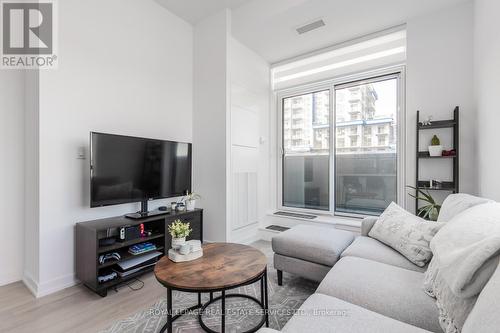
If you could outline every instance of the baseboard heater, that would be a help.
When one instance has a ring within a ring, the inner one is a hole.
[[[284,216],[297,218],[310,219],[314,219],[318,217],[315,215],[307,214],[295,213],[280,211],[276,212],[275,211],[274,215]]]

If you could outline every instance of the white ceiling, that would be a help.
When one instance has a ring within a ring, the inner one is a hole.
[[[309,52],[391,27],[405,23],[409,18],[440,9],[469,0],[252,0],[236,9],[232,12],[232,30],[233,36],[258,53],[271,63]],[[299,36],[294,29],[322,17],[326,26]]]
[[[398,25],[406,23],[410,18],[472,0],[154,0],[158,3],[176,15],[193,24],[225,8],[232,8],[232,32],[233,36],[272,63],[352,39]],[[298,27],[311,22],[321,17],[326,23],[325,27],[300,35],[294,30]]]
[[[251,0],[154,0],[158,3],[176,15],[193,24],[195,24],[204,18],[216,13],[221,10],[227,8],[233,9]]]

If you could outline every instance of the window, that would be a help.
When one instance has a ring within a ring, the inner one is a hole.
[[[404,189],[398,180],[402,172],[402,165],[398,160],[399,149],[398,140],[404,137],[398,127],[401,107],[401,72],[393,74],[386,74],[349,82],[345,84],[338,80],[317,85],[321,88],[311,91],[296,89],[289,95],[282,93],[278,94],[281,105],[280,116],[282,155],[280,161],[280,188],[281,208],[292,208],[301,210],[324,211],[340,215],[379,215],[393,201],[400,202]],[[330,133],[334,133],[334,137],[330,139]]]
[[[330,195],[329,190],[330,150],[330,90],[325,90],[282,99],[283,135],[282,192],[283,206],[317,210],[329,210]],[[291,124],[291,130],[295,131],[291,138],[289,132],[285,129],[285,124]]]
[[[344,86],[335,86],[335,96],[343,95],[341,98],[336,99],[338,104],[353,98],[361,100],[362,107],[356,111],[360,118],[349,119],[347,114],[341,115],[339,111],[336,112],[336,126],[343,126],[343,122],[347,121],[360,120],[363,124],[376,123],[378,131],[378,140],[379,146],[385,146],[383,150],[372,148],[371,127],[365,127],[362,139],[363,144],[359,145],[358,138],[351,139],[351,148],[347,153],[344,148],[335,150],[335,208],[335,212],[366,214],[379,214],[393,201],[397,201],[397,184],[396,179],[397,161],[396,138],[391,138],[392,145],[389,145],[389,128],[396,126],[398,103],[398,78],[391,77],[386,79],[379,79],[372,81],[364,81]],[[336,110],[346,110],[345,105],[336,106]]]

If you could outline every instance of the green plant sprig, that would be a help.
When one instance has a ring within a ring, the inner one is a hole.
[[[431,215],[434,209],[439,214],[442,205],[437,204],[437,203],[432,196],[428,191],[424,191],[413,186],[407,186],[407,187],[416,191],[418,195],[414,195],[410,193],[407,194],[416,199],[427,203],[428,204],[421,207],[417,209],[417,215],[425,219],[431,219]]]
[[[438,135],[434,135],[431,140],[431,146],[439,146],[440,144],[440,139],[436,136]]]
[[[173,238],[181,238],[188,237],[192,231],[192,229],[190,229],[190,223],[186,223],[182,222],[179,218],[172,223],[172,224],[168,226],[168,230],[170,234]]]
[[[192,192],[193,193],[189,193],[185,196],[185,200],[190,201],[194,200],[201,199],[201,196],[199,194]]]

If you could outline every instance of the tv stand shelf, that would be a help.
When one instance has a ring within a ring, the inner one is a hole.
[[[164,254],[164,246],[160,246],[156,248],[156,249],[148,251],[135,255],[128,253],[128,251],[120,254],[121,258],[120,260],[108,261],[102,264],[99,264],[98,268],[100,269],[112,266],[118,263],[127,259],[139,257],[154,251],[160,251]]]
[[[143,237],[128,241],[122,242],[118,242],[118,241],[114,244],[109,246],[101,247],[99,247],[98,252],[100,254],[111,252],[119,250],[123,248],[127,248],[130,246],[141,243],[146,242],[147,242],[160,238],[164,238],[166,234],[162,233],[158,234],[147,237]]]
[[[179,219],[185,222],[189,222],[193,231],[189,239],[198,239],[203,241],[203,210],[197,209],[193,211],[166,213],[139,219],[130,219],[124,216],[120,216],[78,223],[76,225],[76,276],[87,287],[105,298],[109,289],[121,283],[134,278],[146,272],[150,272],[155,266],[146,267],[138,272],[122,278],[118,277],[113,280],[102,283],[98,283],[98,276],[110,274],[119,262],[134,257],[139,257],[149,252],[133,255],[128,252],[128,248],[133,245],[148,242],[154,243],[157,251],[161,252],[163,256],[171,247],[171,238],[168,232],[168,227],[174,220]],[[106,238],[113,237],[117,238],[121,227],[136,226],[144,224],[146,230],[152,230],[152,236],[144,237],[121,242],[117,240],[113,245],[99,246],[99,240]],[[100,255],[115,252],[120,253],[121,259],[110,261],[100,264],[99,259]]]

